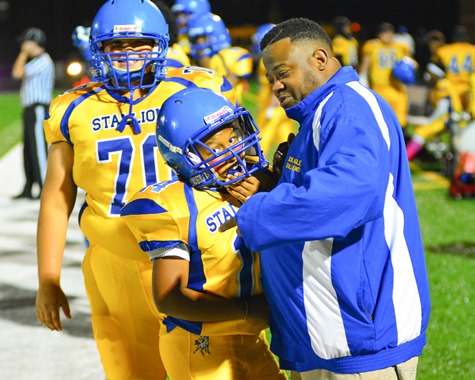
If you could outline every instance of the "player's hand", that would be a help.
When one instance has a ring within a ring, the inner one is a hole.
[[[260,182],[255,176],[250,176],[242,180],[234,183],[226,187],[228,192],[242,204],[253,195],[258,192],[260,186]],[[236,227],[237,223],[235,217],[233,217],[222,224],[219,228],[219,232],[224,232],[231,228]],[[227,174],[227,180],[231,180],[240,175],[240,172],[235,174]],[[237,235],[240,236],[239,230],[237,230]]]
[[[71,36],[72,40],[73,46],[79,49],[83,50],[90,47],[89,46],[90,28],[79,25],[73,31]]]
[[[270,310],[264,295],[257,295],[246,298],[248,306],[248,314],[246,319],[254,322],[263,324],[267,327],[269,322],[270,316]]]
[[[231,217],[233,218],[229,219],[225,222],[218,228],[219,232],[224,232],[232,228],[237,226],[237,222],[235,217]],[[241,236],[238,228],[237,230],[237,235],[240,236]]]
[[[273,159],[273,172],[280,178],[285,160],[286,157],[290,146],[292,142],[295,137],[295,134],[291,133],[290,133],[288,137],[287,141],[280,144],[274,154]]]
[[[59,285],[51,284],[42,284],[39,288],[36,300],[36,314],[38,319],[43,325],[51,330],[62,331],[62,326],[60,318],[60,308],[62,308],[64,314],[68,320],[72,318],[70,311],[69,303],[66,296]]]
[[[240,181],[238,181],[226,187],[227,191],[241,203],[243,203],[253,195],[258,192],[260,185],[260,181],[255,177],[251,175]],[[242,173],[238,173],[234,174],[227,174],[227,182],[235,178]]]

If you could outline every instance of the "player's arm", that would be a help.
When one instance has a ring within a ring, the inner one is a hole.
[[[25,75],[25,66],[30,56],[31,47],[33,43],[32,41],[24,41],[21,46],[20,50],[16,58],[12,68],[12,78],[17,79],[22,79]]]
[[[445,118],[449,110],[450,106],[450,100],[446,98],[442,98],[437,102],[436,106],[431,115],[427,116],[419,116],[407,115],[407,121],[412,124],[419,125],[428,125],[442,118]]]
[[[244,319],[262,322],[267,322],[269,315],[268,307],[263,295],[249,297],[245,299],[239,298],[225,298],[192,290],[187,287],[189,272],[189,261],[179,256],[167,256],[153,260],[153,290],[155,303],[160,312],[178,318],[198,322],[215,322]]]
[[[47,171],[42,192],[37,230],[38,271],[39,287],[36,302],[36,311],[37,317],[42,324],[52,330],[62,330],[59,309],[62,308],[66,318],[71,318],[68,300],[61,287],[60,282],[61,269],[69,217],[73,209],[76,197],[77,189],[72,177],[73,151],[71,146],[65,142],[58,142],[51,145],[48,155]]]
[[[369,82],[369,71],[371,63],[371,55],[370,46],[367,42],[363,47],[362,52],[361,63],[359,69],[359,73],[360,81],[364,86],[369,87],[370,83]]]

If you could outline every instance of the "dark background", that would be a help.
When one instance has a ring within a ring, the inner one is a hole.
[[[361,41],[374,37],[375,26],[384,21],[392,22],[394,26],[405,25],[416,39],[426,31],[432,29],[438,29],[445,33],[449,40],[453,26],[460,22],[460,2],[465,0],[332,0],[323,1],[305,0],[210,0],[212,12],[220,15],[231,31],[244,26],[254,27],[267,22],[275,23],[291,17],[307,17],[323,24],[329,24],[334,16],[344,15],[361,24],[362,30],[357,36]],[[95,14],[104,1],[96,0],[0,0],[0,37],[1,41],[0,58],[0,87],[9,71],[18,52],[18,45],[16,38],[25,28],[33,26],[43,29],[48,39],[47,50],[56,62],[67,61],[80,56],[72,45],[70,35],[76,25],[90,25]],[[175,0],[164,0],[170,7]]]

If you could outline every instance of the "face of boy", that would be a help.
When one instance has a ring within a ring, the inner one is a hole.
[[[128,59],[113,60],[113,66],[118,69],[126,71],[127,70],[132,72],[140,70],[145,63],[144,59],[147,54],[140,54],[140,52],[145,52],[147,53],[152,52],[153,46],[153,41],[149,39],[116,39],[104,42],[104,53],[129,53]],[[135,52],[138,54],[129,54]]]
[[[212,151],[218,154],[229,148],[234,146],[233,150],[237,150],[243,146],[239,143],[242,139],[242,133],[238,121],[234,120],[203,141]],[[228,152],[229,160],[213,168],[220,177],[225,178],[228,171],[236,166],[238,160]],[[213,154],[205,148],[198,146],[198,150],[204,160],[213,156]],[[223,156],[211,161],[208,164],[212,164],[218,160],[222,160]],[[244,151],[239,155],[242,159],[244,156]]]

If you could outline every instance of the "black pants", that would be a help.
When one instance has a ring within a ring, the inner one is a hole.
[[[42,189],[44,177],[46,170],[47,145],[44,134],[43,127],[44,118],[47,111],[48,105],[42,104],[34,104],[23,109],[23,129],[24,147],[23,151],[24,167],[26,181],[23,193],[25,195],[31,196],[32,187],[36,183]]]

